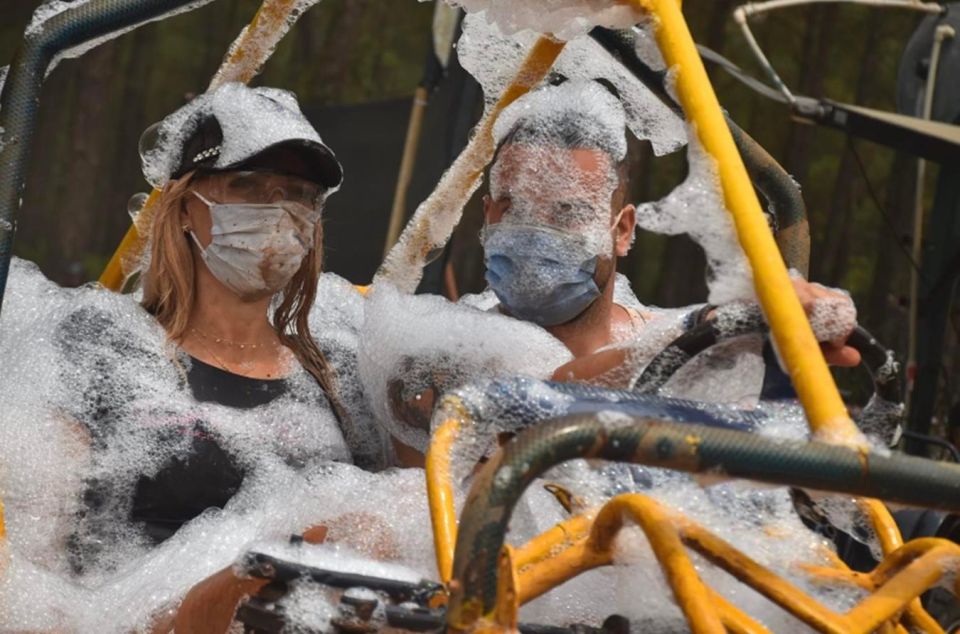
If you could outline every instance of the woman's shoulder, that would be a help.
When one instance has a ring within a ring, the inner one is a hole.
[[[102,290],[90,289],[90,293],[78,294],[77,300],[58,322],[54,332],[56,344],[65,354],[76,356],[99,355],[113,356],[118,362],[133,356],[155,355],[163,352],[167,340],[162,327],[130,296],[118,295]]]
[[[315,301],[309,315],[310,326],[315,335],[334,332],[358,332],[363,320],[363,306],[364,296],[360,288],[334,273],[324,273],[319,276]]]

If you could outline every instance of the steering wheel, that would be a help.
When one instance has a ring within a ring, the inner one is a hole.
[[[723,314],[724,307],[717,309],[717,317],[701,323],[675,339],[648,364],[635,384],[634,389],[642,394],[655,395],[679,369],[696,356],[711,347],[737,337],[753,334],[766,335],[768,329],[758,305],[745,312],[739,305],[735,317]],[[860,352],[863,365],[871,376],[874,393],[856,420],[862,431],[879,436],[889,445],[895,445],[900,437],[905,416],[898,363],[893,352],[882,345],[864,328],[857,326],[846,343]]]

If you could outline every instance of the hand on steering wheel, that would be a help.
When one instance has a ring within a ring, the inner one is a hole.
[[[841,313],[848,306],[852,309],[852,303],[846,294],[795,276],[792,280],[796,292],[805,312],[815,327],[817,321],[830,316],[825,313],[832,313],[839,307]],[[825,359],[829,365],[841,367],[855,367],[861,364],[861,354],[854,348],[847,345],[847,341],[856,326],[855,321],[849,325],[838,321],[835,328],[836,336],[820,344]]]

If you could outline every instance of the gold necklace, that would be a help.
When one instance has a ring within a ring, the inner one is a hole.
[[[211,356],[218,366],[223,370],[231,374],[238,374],[242,376],[247,376],[241,372],[238,372],[230,368],[228,364],[218,355],[213,350],[213,349],[200,339],[199,343]],[[273,377],[272,373],[266,373],[266,379],[272,379]]]
[[[265,346],[264,342],[254,343],[244,343],[236,342],[220,337],[211,336],[192,326],[191,331],[195,333],[205,340],[212,341],[218,344],[221,344],[242,349],[248,348],[253,349],[259,348]]]
[[[235,374],[228,366],[207,344],[200,340],[202,346],[211,356],[220,368],[228,373]]]

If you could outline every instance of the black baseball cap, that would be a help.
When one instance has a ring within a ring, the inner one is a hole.
[[[154,137],[141,142],[144,176],[156,187],[198,169],[210,172],[244,170],[267,170],[290,174],[318,183],[331,192],[340,187],[344,171],[333,153],[302,113],[292,92],[269,88],[250,88],[240,83],[228,83],[209,93],[201,95],[167,117],[144,134]],[[150,149],[143,150],[145,143]]]

